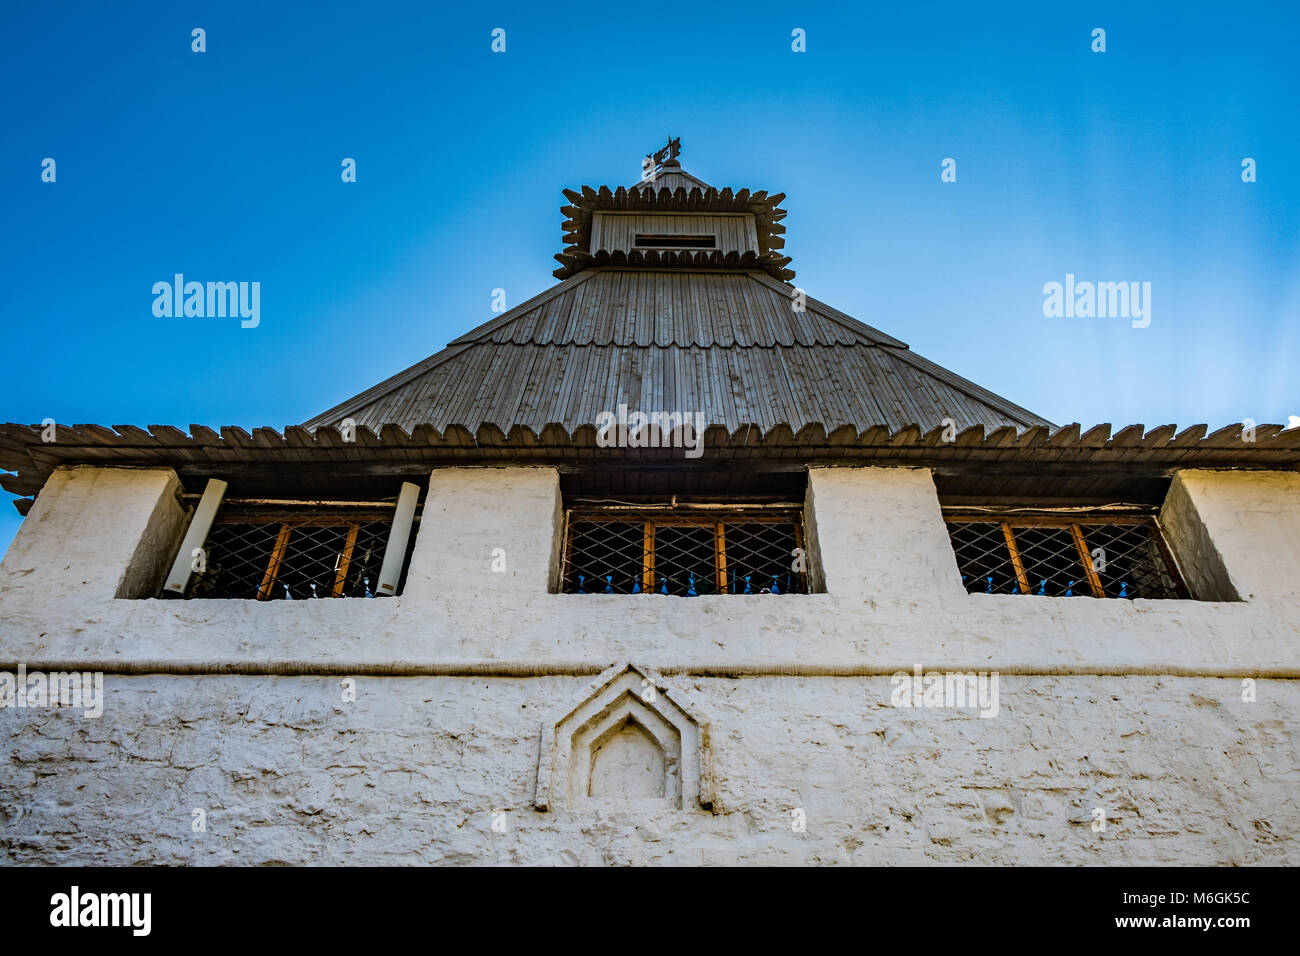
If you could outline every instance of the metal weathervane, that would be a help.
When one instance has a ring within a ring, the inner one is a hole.
[[[670,137],[666,146],[651,154],[647,154],[643,160],[643,179],[654,177],[658,170],[666,160],[676,158],[680,151],[680,138],[675,139]]]

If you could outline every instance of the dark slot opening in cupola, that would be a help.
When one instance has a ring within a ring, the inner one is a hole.
[[[639,247],[684,248],[706,248],[711,249],[716,247],[716,240],[714,235],[680,235],[636,234],[635,239],[635,245]]]

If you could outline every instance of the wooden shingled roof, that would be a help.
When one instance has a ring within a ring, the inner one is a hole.
[[[418,425],[512,428],[519,425],[538,432],[553,422],[571,432],[618,408],[704,414],[706,423],[732,430],[753,423],[765,430],[782,423],[795,431],[814,424],[829,432],[847,425],[859,430],[880,424],[892,431],[917,422],[926,430],[951,417],[957,428],[1046,425],[1046,420],[913,353],[904,343],[809,297],[803,312],[794,309],[794,288],[759,271],[718,272],[597,267],[588,269],[453,341],[442,351],[304,423],[307,428],[338,424],[346,417],[377,431],[389,423],[409,430]]]
[[[650,178],[630,187],[564,190],[573,205],[563,207],[566,247],[558,285],[452,341],[447,348],[304,423],[309,429],[338,423],[347,418],[377,431],[385,425],[418,426],[541,430],[552,423],[572,432],[623,406],[646,412],[703,413],[706,424],[732,431],[743,426],[863,430],[878,425],[894,430],[918,422],[925,430],[951,418],[956,428],[1046,425],[1046,420],[911,352],[906,344],[802,293],[789,283],[788,258],[776,251],[784,246],[782,194],[714,188],[669,159]],[[753,217],[758,248],[746,252],[690,249],[592,249],[592,215],[603,210],[641,210],[694,223],[698,215],[735,214]]]

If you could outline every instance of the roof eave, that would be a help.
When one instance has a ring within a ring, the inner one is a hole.
[[[25,498],[16,503],[23,514],[55,467],[77,465],[112,467],[171,467],[191,473],[220,474],[223,468],[253,464],[291,470],[305,466],[388,468],[396,474],[452,464],[542,464],[568,461],[596,467],[675,458],[672,449],[601,448],[596,442],[596,426],[587,424],[570,431],[555,423],[537,432],[518,425],[505,434],[495,426],[417,426],[409,432],[395,425],[384,425],[378,433],[359,425],[349,443],[335,426],[238,429],[191,425],[189,433],[171,426],[59,426],[56,443],[42,441],[42,425],[0,424],[0,466],[17,473],[0,475],[0,488]],[[1162,475],[1184,468],[1232,468],[1300,470],[1300,429],[1275,424],[1257,425],[1248,441],[1239,422],[1208,434],[1205,424],[1188,427],[1131,425],[1114,432],[1108,423],[1086,430],[1074,423],[1056,429],[971,426],[950,440],[940,425],[925,431],[916,423],[893,431],[882,424],[868,428],[807,426],[794,433],[786,423],[772,426],[745,425],[732,430],[716,425],[705,430],[703,458],[677,464],[683,467],[709,467],[733,459],[770,459],[795,468],[810,464],[881,464],[939,468],[959,462],[972,471],[1014,469],[1019,462],[1040,474],[1044,467],[1081,473],[1119,469]]]

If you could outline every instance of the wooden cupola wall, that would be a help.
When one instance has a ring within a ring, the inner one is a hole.
[[[571,204],[563,206],[566,249],[555,256],[562,266],[553,275],[566,279],[589,267],[606,265],[666,269],[712,269],[761,270],[778,279],[790,281],[796,273],[788,268],[790,257],[782,255],[785,210],[778,207],[785,194],[768,195],[765,191],[717,189],[682,169],[677,159],[669,159],[658,168],[655,175],[629,187],[563,190]]]

